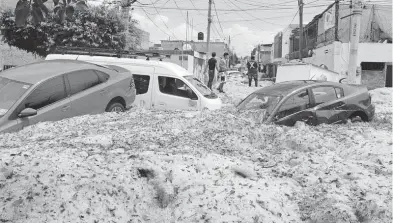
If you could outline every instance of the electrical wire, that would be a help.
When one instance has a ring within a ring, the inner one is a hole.
[[[189,0],[193,6],[194,8],[195,9],[196,9],[199,14],[203,16],[206,16],[204,15],[197,9],[195,5],[192,1],[193,0]]]
[[[217,11],[230,12],[240,12],[259,11],[268,11],[287,10],[291,10],[294,8],[292,7],[285,7],[283,8],[261,8],[257,9],[253,8],[241,9],[217,9]],[[137,5],[134,7],[155,8],[163,10],[180,10],[199,11],[206,11],[209,9],[203,8],[204,9],[192,8],[184,8],[168,7],[164,7],[138,6]],[[327,6],[326,4],[319,4],[321,5],[315,5],[305,6],[302,8],[315,8]]]
[[[176,1],[177,0],[173,0],[176,6],[179,10],[182,16],[186,22],[187,24],[187,20],[184,15],[182,11],[179,7]]]
[[[158,14],[158,15],[163,23],[167,28],[173,35],[174,38],[177,39],[178,39],[174,33],[173,33],[164,20],[163,20],[161,15],[158,10],[155,6],[155,5],[152,1],[152,5],[153,5],[155,9]]]
[[[289,24],[289,25],[292,24],[292,23],[296,17],[299,12],[299,10],[297,10],[297,11]],[[281,32],[285,33],[289,28],[289,27],[288,25],[284,31]]]
[[[217,11],[215,2],[213,0],[213,4],[215,11],[216,15],[219,26],[223,35],[225,36],[222,26],[219,19],[218,12]]]
[[[142,9],[145,13],[148,19],[158,28],[164,33],[169,36],[172,36],[169,34],[160,27],[153,21],[145,10],[145,9],[142,8]]]
[[[248,22],[255,21],[255,19],[245,19],[243,20],[221,20],[221,23],[240,22]],[[259,18],[262,19],[271,19],[282,18],[286,18],[293,17],[293,16],[291,13],[290,15],[282,16],[267,17]],[[305,15],[307,14],[308,15],[315,15],[315,13],[302,13]]]
[[[280,25],[281,27],[281,24],[274,23],[270,22],[267,21],[254,16],[251,14],[248,15],[260,21],[271,24],[276,25]],[[230,0],[228,0],[230,3],[240,10],[242,10],[242,8],[241,8]]]
[[[261,29],[261,28],[257,26],[252,23],[248,23],[250,24],[254,26],[254,27],[263,31],[263,29]],[[239,13],[240,17],[244,18],[245,19],[242,15],[242,14]],[[229,3],[225,0],[223,1],[227,4]]]
[[[226,37],[222,35],[219,31],[214,23],[212,23],[212,26],[213,28],[216,32],[220,38],[224,40],[225,38]]]

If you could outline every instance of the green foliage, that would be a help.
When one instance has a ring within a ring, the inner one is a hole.
[[[15,15],[11,10],[4,12],[0,17],[0,28],[2,29],[3,39],[7,44],[41,56],[46,56],[54,47],[59,46],[84,47],[95,47],[113,49],[124,49],[126,43],[125,26],[117,10],[104,6],[99,6],[90,8],[85,11],[75,11],[72,18],[66,18],[64,23],[59,23],[58,17],[54,15],[48,14],[45,22],[41,22],[36,25],[31,21],[27,21],[27,25],[19,28],[16,26]],[[136,21],[131,21],[129,31],[132,32]]]
[[[25,27],[28,23],[36,25],[44,21],[50,16],[55,16],[59,23],[63,24],[67,18],[72,18],[75,12],[79,11],[83,11],[87,10],[87,6],[85,0],[62,0],[62,3],[58,0],[53,0],[54,9],[53,12],[50,12],[44,3],[48,0],[18,0],[15,10],[15,27]]]

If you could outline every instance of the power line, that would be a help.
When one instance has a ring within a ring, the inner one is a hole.
[[[213,0],[213,4],[217,18],[218,23],[220,27],[222,34],[225,36],[223,29],[221,25],[217,11],[215,2]]]
[[[260,21],[271,24],[276,25],[282,25],[280,24],[269,22],[254,16],[251,14],[248,15]],[[244,10],[242,9],[237,5],[230,0],[227,0],[234,5],[234,6],[240,10]]]
[[[204,15],[197,9],[195,5],[192,1],[193,0],[189,0],[193,6],[194,8],[195,9],[196,9],[199,14],[203,16],[206,16]]]
[[[156,24],[150,17],[146,11],[142,8],[142,9],[145,13],[148,19],[158,28],[164,33],[170,37],[172,35],[169,34]]]
[[[219,31],[213,22],[213,28],[216,32],[220,38],[224,40],[225,38]]]
[[[177,0],[173,0],[177,8],[179,8],[179,10],[182,16],[185,20],[185,22],[187,20],[184,15],[182,11],[181,9],[180,11],[180,9],[176,1]],[[188,22],[186,22],[186,23],[187,23]]]
[[[241,1],[237,0],[239,3],[247,5],[256,6],[260,7],[261,8],[271,8],[269,7],[274,6],[285,5],[289,3],[296,2],[296,0],[293,0],[289,1],[276,4],[264,4],[262,5],[257,3],[261,3],[260,2],[248,1]],[[257,4],[254,4],[253,4],[249,2],[253,2]]]
[[[154,3],[152,1],[152,4],[158,14],[160,18],[163,23],[167,28],[173,35],[174,38],[177,39],[178,39],[176,36],[171,30],[162,18],[161,14],[159,12],[156,7]]]
[[[289,28],[289,25],[292,24],[292,23],[296,17],[299,12],[299,10],[297,10],[297,11],[289,24],[285,29],[285,30],[281,32],[285,33]]]
[[[245,19],[243,20],[221,20],[221,23],[240,22],[248,22],[255,21],[255,19]],[[259,19],[269,19],[282,18],[286,18],[293,17],[293,15],[291,14],[289,15],[278,16],[270,17],[264,17]],[[303,13],[305,14],[312,15],[310,14],[315,15],[315,13]]]
[[[257,9],[253,8],[241,9],[219,9],[216,11],[231,12],[239,12],[258,11],[268,11],[287,10],[291,10],[294,8],[292,7],[285,7],[283,8],[261,8]],[[206,11],[209,9],[202,8],[204,9],[198,8],[184,8],[168,7],[164,7],[138,6],[137,5],[134,7],[155,8],[163,10],[180,10],[199,11]],[[322,4],[318,5],[311,5],[307,7],[306,6],[303,8],[315,8],[327,6],[326,4]]]

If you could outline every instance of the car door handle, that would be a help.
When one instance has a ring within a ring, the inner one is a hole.
[[[101,90],[100,93],[100,94],[104,94],[108,92],[108,91],[104,89],[105,90]]]
[[[61,110],[64,112],[68,110],[70,107],[69,105],[65,105],[67,106],[63,106]]]
[[[158,105],[163,106],[167,105],[165,104],[167,103],[161,102],[159,103],[158,104]]]

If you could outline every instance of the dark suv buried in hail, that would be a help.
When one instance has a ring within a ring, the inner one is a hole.
[[[292,81],[284,82],[262,88],[254,92],[244,99],[237,107],[241,113],[246,113],[254,117],[258,122],[271,123],[282,125],[293,126],[296,122],[300,121],[310,125],[343,123],[347,123],[348,120],[355,121],[370,121],[374,118],[375,108],[371,103],[371,97],[366,86],[350,85],[332,82],[305,80],[303,81]]]

